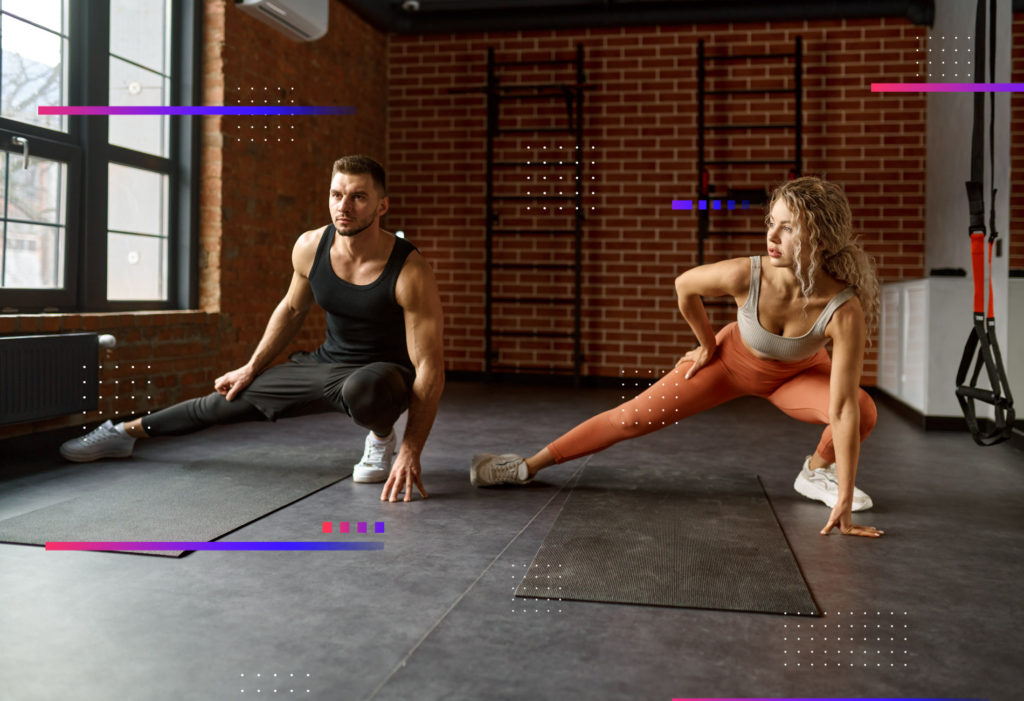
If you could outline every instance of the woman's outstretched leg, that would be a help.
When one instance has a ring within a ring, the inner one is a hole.
[[[524,484],[542,469],[600,451],[621,441],[645,435],[739,396],[743,393],[735,384],[732,373],[726,369],[721,354],[687,380],[685,375],[690,366],[689,362],[680,363],[656,383],[622,405],[599,414],[578,425],[529,458],[511,454],[500,455],[480,454],[474,456],[471,466],[471,482],[478,487],[500,484]]]

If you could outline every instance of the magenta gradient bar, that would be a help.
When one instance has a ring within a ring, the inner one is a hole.
[[[49,115],[89,116],[104,115],[196,115],[205,116],[260,115],[265,116],[350,115],[355,113],[355,107],[347,106],[108,106],[95,105],[91,106],[38,106],[39,116]]]
[[[84,551],[191,551],[204,550],[227,551],[333,551],[348,550],[361,551],[384,550],[384,543],[379,541],[290,541],[216,542],[165,541],[141,542],[114,541],[116,542],[46,542],[45,550]]]
[[[955,93],[1024,92],[1024,83],[871,83],[871,92],[928,92]]]

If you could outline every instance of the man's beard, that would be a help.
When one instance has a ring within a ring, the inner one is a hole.
[[[357,235],[373,225],[374,219],[373,219],[355,229],[342,230],[335,227],[337,233],[342,236],[348,237],[352,237]]]

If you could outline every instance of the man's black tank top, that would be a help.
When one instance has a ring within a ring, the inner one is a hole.
[[[380,361],[395,363],[413,368],[408,354],[403,310],[396,300],[395,287],[401,270],[409,254],[417,248],[404,239],[396,237],[393,248],[383,271],[376,280],[366,285],[356,285],[341,279],[335,274],[330,261],[330,250],[336,231],[333,224],[328,224],[323,233],[308,278],[315,300],[326,312],[327,329],[325,341],[311,356],[322,362],[363,365]]]

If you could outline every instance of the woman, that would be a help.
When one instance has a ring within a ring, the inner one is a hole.
[[[833,507],[821,534],[825,535],[838,526],[842,534],[879,537],[883,531],[852,523],[851,511],[871,508],[871,498],[854,486],[861,442],[875,425],[875,404],[859,386],[866,340],[878,314],[878,283],[868,256],[852,238],[852,217],[847,199],[838,186],[809,176],[783,183],[772,195],[767,220],[767,255],[733,259],[693,268],[675,280],[680,311],[699,341],[662,379],[630,401],[585,421],[528,459],[513,455],[475,455],[471,467],[471,482],[478,486],[527,483],[541,469],[602,450],[624,439],[643,435],[739,396],[762,396],[795,419],[827,425],[815,452],[806,459],[794,486],[798,492]],[[738,318],[715,335],[700,297],[732,295],[739,307]],[[832,359],[823,346],[832,341]]]

